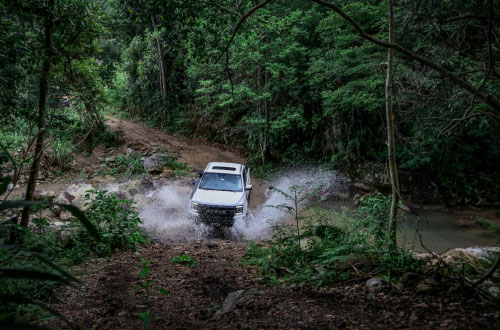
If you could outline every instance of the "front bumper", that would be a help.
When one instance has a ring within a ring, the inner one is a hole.
[[[214,226],[218,226],[231,227],[236,220],[242,219],[245,217],[242,215],[235,215],[235,207],[222,206],[212,205],[206,205],[198,204],[198,211],[200,212],[195,212],[189,209],[189,214],[201,222],[207,225]]]

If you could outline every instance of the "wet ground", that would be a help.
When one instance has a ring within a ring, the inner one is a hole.
[[[500,314],[497,307],[471,299],[432,295],[425,295],[402,291],[392,286],[379,293],[369,293],[362,278],[347,282],[338,287],[315,287],[300,285],[276,285],[263,280],[256,268],[241,265],[240,260],[245,255],[246,243],[223,240],[205,240],[198,242],[179,242],[167,245],[160,243],[146,247],[137,252],[121,252],[108,259],[94,260],[82,266],[81,286],[64,288],[63,301],[50,304],[81,329],[143,329],[140,314],[149,310],[151,319],[150,329],[403,329],[498,329]],[[197,264],[193,267],[173,263],[172,258],[183,254],[191,256]],[[150,271],[147,279],[139,275],[143,258],[148,260]],[[51,327],[69,329],[68,325],[57,319],[48,322]],[[231,293],[237,296],[231,308],[222,308]],[[144,281],[150,281],[149,290],[140,289]],[[163,295],[160,288],[168,293]]]

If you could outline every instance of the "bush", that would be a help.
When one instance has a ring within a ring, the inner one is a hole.
[[[145,232],[139,226],[142,222],[139,217],[135,207],[131,206],[135,203],[125,199],[119,199],[105,190],[99,191],[89,190],[85,196],[90,207],[86,213],[89,218],[98,228],[103,238],[102,242],[94,243],[94,240],[84,231],[80,231],[79,236],[74,242],[92,247],[99,256],[108,256],[116,249],[137,249],[139,245],[147,242]]]
[[[118,155],[116,160],[118,165],[117,168],[119,173],[123,173],[127,175],[132,175],[145,173],[145,170],[143,166],[141,161],[142,155],[140,152],[134,151],[129,154]]]
[[[340,213],[321,210],[310,210],[306,220],[298,232],[296,226],[282,225],[275,227],[275,233],[272,240],[268,246],[263,246],[253,243],[249,245],[243,263],[259,266],[262,274],[272,282],[277,283],[280,278],[289,282],[305,282],[315,285],[325,285],[349,279],[357,272],[351,264],[357,264],[359,268],[368,268],[367,272],[382,272],[390,269],[391,276],[397,276],[405,272],[414,271],[419,267],[419,262],[415,260],[411,252],[390,246],[387,239],[387,230],[388,198],[376,193],[362,201],[362,205],[358,214],[344,208]]]
[[[141,161],[142,155],[140,152],[134,151],[129,154],[121,154],[116,157],[116,161],[110,171],[101,172],[101,174],[109,174],[120,177],[129,177],[131,176],[145,173],[145,170],[143,166]]]
[[[131,200],[119,199],[106,191],[97,191],[91,190],[86,193],[86,198],[90,207],[85,213],[88,219],[94,223],[101,235],[102,239],[99,243],[88,232],[80,222],[74,219],[67,225],[58,230],[49,227],[48,220],[40,216],[33,219],[34,228],[27,230],[23,238],[23,248],[28,251],[39,252],[57,262],[69,265],[76,264],[92,256],[109,256],[113,251],[130,249],[134,250],[147,241],[145,233],[139,226],[141,221]],[[32,208],[47,209],[47,206],[43,207],[36,205]],[[33,211],[35,215],[38,210]]]
[[[180,255],[172,258],[172,262],[175,264],[182,264],[190,267],[194,267],[196,266],[196,262],[191,256],[187,255]]]

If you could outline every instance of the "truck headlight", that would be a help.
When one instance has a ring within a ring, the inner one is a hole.
[[[235,215],[243,215],[244,207],[243,205],[238,205],[237,207],[236,205],[235,211]]]
[[[197,213],[198,213],[198,203],[194,202],[191,202],[191,211]]]

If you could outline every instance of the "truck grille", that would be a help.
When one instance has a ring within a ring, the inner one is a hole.
[[[220,219],[233,219],[234,217],[235,211],[235,207],[220,206],[210,205],[200,205],[198,206],[199,210],[199,214],[205,217],[215,218]]]

